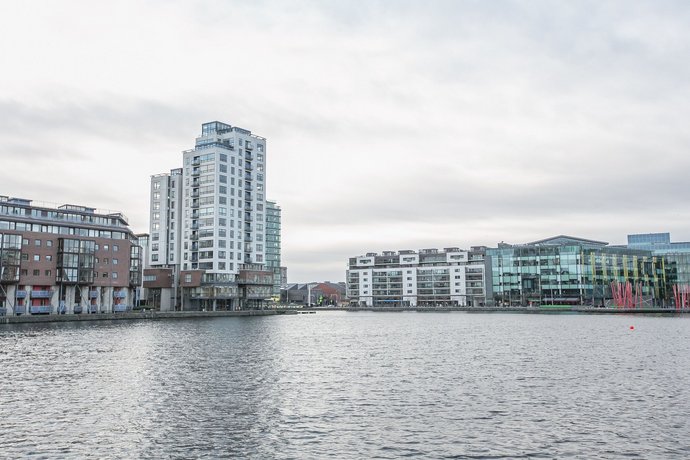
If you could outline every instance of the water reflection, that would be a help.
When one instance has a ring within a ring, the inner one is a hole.
[[[3,326],[0,330],[0,425],[0,455],[9,457],[196,458],[396,458],[414,456],[430,458],[555,457],[610,458],[627,455],[648,458],[683,458],[689,454],[687,415],[690,405],[690,322],[687,318],[556,315],[548,316],[509,314],[339,313],[277,317]]]

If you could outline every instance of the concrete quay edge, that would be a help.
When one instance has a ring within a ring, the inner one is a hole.
[[[90,314],[40,315],[0,316],[0,325],[7,324],[34,323],[70,322],[89,321],[130,320],[143,320],[205,318],[228,317],[269,316],[289,314],[297,314],[297,311],[281,310],[239,310],[237,311],[196,311],[166,312],[152,311]]]

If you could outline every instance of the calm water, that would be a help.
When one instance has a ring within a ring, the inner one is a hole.
[[[0,457],[78,458],[375,458],[690,458],[690,318],[664,317],[507,314],[321,312],[315,315],[279,317],[0,326]]]

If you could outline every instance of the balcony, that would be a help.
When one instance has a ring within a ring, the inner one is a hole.
[[[191,165],[195,167],[200,166],[201,162],[200,159],[196,158],[197,159],[193,159]]]
[[[115,304],[117,305],[113,305],[113,312],[115,313],[119,313],[126,312],[131,310],[131,307],[125,304]]]
[[[16,293],[16,298],[19,299],[23,299],[27,297],[27,291],[25,290],[17,290]]]
[[[248,171],[252,171],[253,169],[252,165],[250,163],[246,163],[244,167],[245,170]]]
[[[113,294],[113,298],[117,298],[122,299],[127,297],[127,292],[125,291],[115,291]]]
[[[250,151],[254,150],[253,149],[253,145],[249,142],[245,142],[245,150]]]
[[[36,314],[51,314],[53,310],[53,309],[52,305],[47,305],[35,306],[33,305],[29,307],[29,313],[33,315]]]
[[[247,181],[251,181],[252,179],[252,177],[250,173],[245,173],[244,179]]]
[[[94,298],[98,298],[99,294],[99,292],[95,290],[91,290],[90,292],[89,290],[89,298],[94,299]]]
[[[14,313],[17,314],[25,314],[26,312],[26,306],[24,305],[16,305],[14,308]]]
[[[197,241],[199,237],[196,233],[194,233],[190,236],[190,240],[195,241]]]
[[[196,222],[192,222],[191,227],[191,228],[195,230],[199,228],[199,226],[198,222],[194,221]]]
[[[247,152],[245,156],[245,159],[251,161],[254,159],[253,154],[252,156],[251,152]]]
[[[31,293],[31,298],[37,299],[42,298],[51,298],[52,296],[52,291],[50,290],[32,290]]]
[[[191,197],[196,198],[198,198],[200,194],[198,189],[196,189],[192,191],[191,196]]]
[[[199,201],[197,198],[196,200],[192,200],[191,207],[194,208],[198,208],[199,206]]]
[[[192,169],[191,174],[194,178],[195,177],[200,175],[200,168],[196,167]]]
[[[244,208],[246,212],[247,211],[252,211],[253,209],[251,204],[250,203],[246,203]]]

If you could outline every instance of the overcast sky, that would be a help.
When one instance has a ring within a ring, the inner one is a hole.
[[[56,203],[73,203],[124,212],[135,232],[148,232],[149,176],[181,166],[181,151],[192,147],[204,121],[221,120],[267,138],[267,191],[283,210],[283,259],[291,282],[344,280],[348,257],[385,250],[519,243],[564,234],[624,244],[627,233],[670,231],[674,240],[690,240],[690,2],[582,1],[238,1],[1,1],[0,6],[0,194]]]

